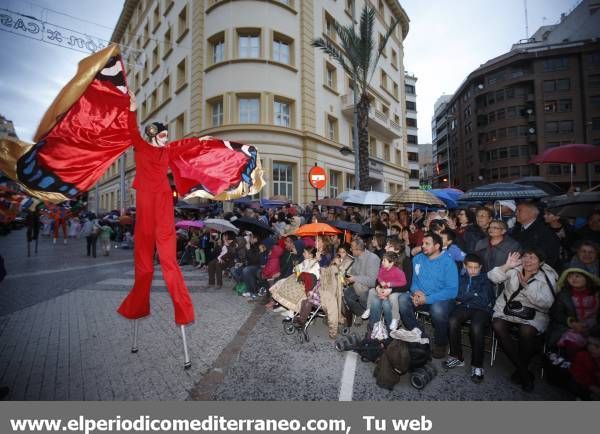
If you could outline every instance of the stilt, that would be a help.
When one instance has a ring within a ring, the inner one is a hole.
[[[137,320],[133,320],[133,326],[132,324],[133,330],[133,340],[131,350],[132,353],[137,353],[138,351],[137,343],[138,331],[138,320],[136,319]]]
[[[184,352],[184,369],[188,369],[191,367],[191,363],[188,351],[186,335],[185,330],[185,326],[181,324],[181,330],[183,342]]]

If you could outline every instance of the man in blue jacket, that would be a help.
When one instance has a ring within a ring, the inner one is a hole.
[[[486,273],[482,272],[483,266],[483,260],[477,254],[468,254],[464,260],[464,270],[460,277],[458,294],[456,298],[456,305],[449,318],[450,354],[443,366],[447,369],[464,366],[461,340],[462,326],[465,322],[470,320],[471,361],[471,378],[473,382],[480,383],[484,377],[483,361],[484,357],[484,341],[485,331],[489,326],[496,297],[492,282],[488,279]]]
[[[434,331],[434,342],[432,354],[436,358],[444,358],[448,353],[448,323],[449,315],[453,307],[458,288],[458,272],[456,264],[450,256],[442,251],[443,242],[440,236],[434,233],[426,233],[423,239],[422,252],[413,258],[413,277],[410,292],[399,294],[399,307],[401,319],[405,329],[420,333],[415,315],[415,310],[424,310],[430,313]],[[400,339],[405,331],[400,330],[396,333]]]

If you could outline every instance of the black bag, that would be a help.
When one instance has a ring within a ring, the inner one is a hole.
[[[518,301],[508,301],[503,310],[504,315],[514,316],[526,320],[533,320],[537,311],[533,308],[524,306]]]
[[[523,306],[521,302],[513,300],[523,290],[523,286],[519,284],[519,288],[511,295],[510,299],[506,299],[506,295],[503,295],[506,302],[503,312],[505,315],[512,316],[526,320],[530,320],[534,319],[536,312],[534,308]]]
[[[362,362],[376,362],[380,357],[391,340],[391,339],[384,341],[374,340],[376,339],[365,338],[360,342],[354,350],[358,353],[361,358]]]

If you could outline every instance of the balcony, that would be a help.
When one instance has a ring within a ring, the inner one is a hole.
[[[369,132],[385,139],[394,140],[402,137],[402,127],[396,122],[391,119],[385,114],[371,106],[369,110]],[[352,119],[354,110],[353,96],[351,93],[342,96],[342,112],[347,118]]]

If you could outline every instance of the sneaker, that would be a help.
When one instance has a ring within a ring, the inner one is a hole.
[[[250,297],[252,294],[249,292],[245,292],[241,295],[244,297]]]
[[[453,356],[448,356],[448,357],[443,363],[443,367],[447,369],[451,369],[456,367],[460,367],[464,366],[464,362],[461,360]]]
[[[273,312],[281,313],[279,312],[285,312],[287,309],[284,307],[282,306],[280,306],[275,308],[274,307]]]
[[[471,370],[471,379],[474,383],[478,383],[477,384],[482,382],[484,378],[484,369],[482,368],[476,367],[472,367]]]
[[[292,318],[296,315],[295,314],[292,310],[287,310],[283,312],[280,314],[286,318]]]
[[[370,314],[370,309],[366,309],[361,316],[361,318],[366,320],[367,319],[369,318]]]
[[[392,319],[392,320],[389,327],[391,332],[397,329],[398,327],[398,320],[396,319]]]

